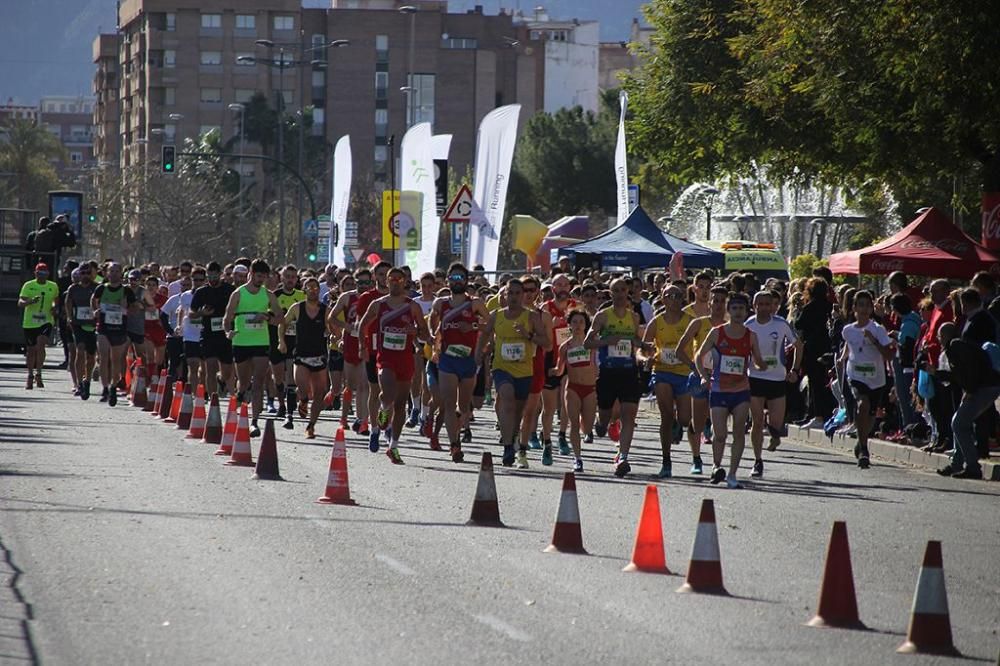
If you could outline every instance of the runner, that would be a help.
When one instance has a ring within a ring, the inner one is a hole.
[[[232,345],[224,330],[224,316],[235,287],[222,281],[221,265],[213,260],[206,266],[206,285],[196,286],[190,305],[190,316],[201,318],[201,328],[200,349],[204,363],[203,373],[206,396],[216,392],[222,397],[227,386],[232,386],[233,362]],[[222,387],[217,381],[221,373]]]
[[[250,392],[252,403],[251,438],[261,435],[258,420],[263,406],[263,396],[268,374],[269,333],[266,326],[268,322],[280,320],[281,312],[276,297],[263,287],[270,269],[264,259],[255,259],[251,264],[249,281],[234,291],[225,310],[223,328],[231,341],[237,376],[237,402],[242,403]]]
[[[713,436],[712,443],[714,464],[711,481],[714,485],[724,480],[729,488],[742,488],[736,477],[745,444],[746,426],[750,404],[750,388],[747,372],[751,358],[758,369],[764,370],[768,367],[761,355],[755,334],[744,326],[749,308],[749,300],[744,294],[731,294],[727,304],[727,311],[730,318],[729,323],[713,328],[698,349],[695,364],[703,382],[703,388],[709,388]],[[728,417],[733,416],[733,439],[728,476],[722,466],[722,462],[727,435]],[[712,353],[712,366],[707,368],[703,360],[706,353]]]
[[[365,370],[368,384],[367,401],[367,411],[370,420],[369,449],[374,452],[378,452],[380,439],[380,429],[374,416],[378,414],[380,401],[379,395],[380,391],[376,349],[377,337],[376,322],[373,322],[368,331],[363,326],[359,330],[359,345],[360,355],[365,364]],[[359,294],[356,306],[359,320],[366,314],[372,302],[388,293],[387,278],[391,264],[386,261],[379,261],[373,268],[371,273],[374,280],[374,286],[368,284],[368,290]]]
[[[91,379],[96,362],[97,341],[94,320],[94,313],[91,303],[96,286],[93,281],[92,267],[86,263],[74,270],[75,279],[64,295],[64,311],[71,333],[74,350],[75,376],[78,382],[79,396],[82,400],[89,400]]]
[[[142,312],[134,293],[122,283],[122,269],[119,264],[112,262],[107,267],[105,274],[105,281],[95,289],[91,303],[92,308],[97,315],[98,349],[101,379],[103,387],[101,402],[107,402],[113,408],[117,403],[117,385],[122,380],[128,336],[126,329],[126,319],[129,313]]]
[[[574,458],[573,470],[578,473],[583,471],[581,439],[581,427],[583,432],[590,433],[595,419],[597,403],[596,389],[597,373],[596,353],[583,346],[592,321],[585,310],[571,310],[567,319],[571,336],[559,347],[557,372],[561,374],[565,370],[567,378],[565,393],[566,414],[570,427],[570,437]]]
[[[341,280],[341,294],[327,316],[328,329],[341,336],[344,361],[344,372],[356,406],[356,414],[351,427],[354,432],[363,436],[369,434],[367,422],[369,418],[368,401],[370,388],[367,380],[365,364],[360,355],[358,322],[359,318],[357,305],[360,295],[369,290],[372,284],[372,273],[368,268],[357,269],[354,276],[346,275]],[[342,406],[346,413],[348,405]]]
[[[646,327],[643,340],[647,344],[655,344],[655,354],[650,354],[647,362],[652,362],[654,390],[660,416],[659,434],[662,457],[662,466],[655,478],[666,479],[672,476],[671,447],[674,440],[674,423],[686,424],[690,422],[691,402],[689,398],[689,366],[680,360],[680,356],[677,352],[677,346],[692,319],[690,315],[683,311],[685,292],[679,285],[669,284],[663,290],[663,308]],[[689,433],[692,451],[700,451],[700,434],[693,436]],[[690,357],[692,350],[691,343],[686,343],[685,356]]]
[[[802,343],[798,340],[787,321],[774,314],[780,297],[773,291],[757,291],[753,299],[755,315],[746,321],[746,327],[754,332],[768,367],[764,371],[752,366],[749,370],[749,382],[751,394],[751,441],[755,460],[750,477],[761,477],[763,473],[762,449],[764,436],[765,407],[767,411],[767,426],[770,437],[768,451],[776,450],[787,431],[784,423],[787,382],[797,382],[802,356]],[[786,361],[786,349],[789,345],[794,348],[790,366]]]
[[[692,290],[694,295],[692,302],[685,307],[684,311],[693,318],[710,316],[712,309],[710,302],[714,277],[712,273],[704,271],[695,276]]]
[[[343,352],[345,335],[343,328],[336,329],[327,323],[328,339],[328,373],[330,385],[331,405],[332,410],[342,409],[342,423],[346,428],[350,402],[342,399],[342,392],[344,384],[345,357]],[[320,301],[327,306],[326,310],[328,320],[335,305],[339,300],[339,295],[347,291],[352,291],[357,287],[353,275],[347,273],[342,281],[342,287],[335,287],[327,292],[326,297],[322,295],[322,288],[325,283],[321,283],[321,292]],[[328,273],[336,274],[328,265]],[[342,322],[343,312],[340,316]]]
[[[532,380],[521,423],[520,442],[526,446],[530,443],[531,449],[541,449],[542,445],[538,435],[538,424],[542,406],[542,394],[546,378],[546,352],[551,348],[554,337],[552,330],[552,317],[546,308],[539,305],[540,281],[534,275],[526,275],[521,278],[523,293],[522,300],[524,308],[539,311],[547,340],[546,344],[536,346],[533,359]]]
[[[678,360],[690,368],[689,383],[697,386],[691,390],[691,420],[688,426],[688,436],[693,456],[691,474],[698,475],[703,474],[703,463],[700,455],[702,446],[710,444],[712,437],[710,422],[709,391],[701,386],[701,378],[688,350],[699,348],[712,329],[722,325],[727,321],[726,306],[728,291],[724,286],[710,287],[709,314],[692,320],[676,348]],[[697,300],[682,310],[692,317],[697,310]],[[701,359],[706,368],[711,368],[712,357],[709,353]],[[695,298],[704,282],[700,274],[696,279]]]
[[[167,288],[162,286],[162,294],[159,279],[155,276],[151,275],[146,278],[142,297],[140,303],[143,309],[144,327],[144,336],[143,351],[147,369],[158,375],[165,362],[166,331],[161,321],[161,308],[167,301]]]
[[[272,291],[281,310],[281,320],[276,320],[276,324],[268,326],[269,340],[269,359],[278,402],[276,417],[284,419],[283,428],[293,429],[293,414],[296,403],[296,391],[295,387],[298,382],[293,373],[293,364],[289,362],[295,357],[296,327],[292,326],[285,328],[287,339],[283,340],[285,352],[280,350],[277,322],[282,321],[292,305],[305,300],[305,293],[296,287],[298,280],[298,269],[293,265],[287,265],[280,270],[280,287]]]
[[[419,344],[414,350],[415,358],[415,371],[410,390],[411,402],[411,411],[406,426],[411,428],[417,426],[421,421],[421,417],[426,414],[426,406],[430,396],[427,388],[425,367],[426,363],[423,353],[423,345]],[[420,293],[414,299],[421,309],[423,315],[426,321],[435,302],[435,277],[433,273],[427,272],[420,276]]]
[[[35,382],[39,388],[44,388],[42,373],[47,345],[55,322],[55,310],[59,295],[58,285],[49,279],[49,266],[44,263],[38,263],[35,267],[35,278],[25,282],[20,291],[17,306],[23,309],[22,325],[26,343],[26,363],[27,371],[26,390],[32,390]]]
[[[166,301],[161,309],[167,320],[166,356],[168,371],[168,377],[173,381],[186,381],[187,372],[184,354],[182,328],[178,316],[180,309],[182,294],[190,291],[192,283],[190,270],[185,277],[181,278],[181,290],[170,296]]]
[[[577,307],[577,302],[570,297],[571,282],[567,276],[559,274],[552,279],[553,298],[543,303],[543,308],[551,318],[553,336],[552,349],[545,352],[545,376],[542,395],[542,465],[552,465],[552,449],[551,434],[556,413],[561,414],[558,441],[560,454],[566,456],[570,455],[570,449],[566,434],[565,375],[557,370],[559,349],[572,336],[567,319],[568,311]]]
[[[885,328],[871,318],[875,306],[871,292],[860,290],[854,296],[853,309],[856,321],[845,326],[842,331],[844,347],[839,360],[841,364],[846,363],[847,378],[858,402],[856,410],[857,443],[855,447],[855,455],[862,470],[870,467],[870,458],[867,443],[886,384],[885,364],[892,359],[893,345]]]
[[[292,304],[277,328],[277,337],[281,354],[287,354],[290,337],[295,345],[295,380],[298,388],[299,410],[303,413],[305,405],[311,403],[305,434],[306,439],[315,439],[315,427],[328,389],[327,364],[326,320],[327,306],[319,301],[320,283],[316,278],[309,277],[303,283],[305,300]],[[289,336],[287,329],[295,327],[295,336]],[[292,410],[290,405],[288,409],[289,417]],[[291,424],[290,418],[285,423]]]
[[[152,376],[155,371],[152,360],[152,354],[147,352],[145,341],[145,317],[146,291],[144,285],[144,276],[141,269],[136,268],[129,271],[127,275],[127,286],[133,293],[138,304],[134,309],[130,309],[126,316],[126,330],[129,340],[128,345],[131,349],[135,358],[142,358],[147,370],[148,376]],[[119,388],[123,387],[119,383]]]
[[[378,383],[380,391],[379,408],[376,424],[378,428],[387,431],[388,445],[387,455],[394,464],[404,464],[397,447],[405,418],[406,401],[409,395],[408,388],[415,370],[413,348],[415,338],[429,342],[431,337],[419,306],[405,294],[406,273],[400,268],[393,268],[388,271],[388,294],[373,301],[362,318],[359,327],[362,332],[375,327],[374,349],[370,352],[375,358],[378,370]],[[368,446],[373,453],[378,451],[379,443],[377,437]]]
[[[496,409],[501,434],[500,441],[504,448],[502,465],[508,467],[515,463],[514,442],[521,443],[516,462],[519,468],[527,468],[527,445],[519,436],[524,411],[533,380],[535,348],[549,343],[551,336],[542,325],[541,314],[533,308],[526,308],[521,304],[525,296],[522,282],[512,278],[506,284],[506,306],[491,313],[479,337],[475,356],[477,365],[482,365],[485,347],[491,343],[493,349],[492,366],[492,377],[496,392]]]
[[[430,327],[438,341],[437,381],[440,400],[440,407],[450,444],[450,454],[454,462],[463,462],[460,435],[461,427],[467,423],[472,409],[472,394],[476,381],[478,368],[473,353],[478,346],[479,324],[490,316],[481,300],[466,295],[468,284],[468,270],[463,264],[455,263],[448,269],[448,282],[451,295],[434,302],[430,315]],[[456,413],[456,405],[461,416]]]
[[[201,346],[202,330],[202,319],[192,313],[191,305],[195,292],[205,284],[206,278],[205,268],[201,266],[195,266],[192,270],[190,279],[191,285],[190,289],[183,291],[180,296],[177,318],[183,345],[184,367],[185,372],[181,378],[193,388],[207,383],[203,351]]]
[[[603,436],[607,433],[616,401],[620,406],[621,431],[619,437],[619,451],[613,460],[613,473],[621,479],[632,470],[628,460],[641,391],[635,355],[636,349],[646,347],[640,336],[640,315],[635,312],[629,297],[629,283],[623,278],[615,278],[611,284],[612,305],[599,311],[592,323],[584,345],[588,349],[597,349],[600,369],[596,384],[599,415],[595,429],[596,435]]]

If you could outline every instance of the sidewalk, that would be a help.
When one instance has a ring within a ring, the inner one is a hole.
[[[879,458],[906,465],[923,468],[934,471],[948,464],[949,460],[948,456],[936,453],[928,453],[916,448],[878,439],[871,438],[868,443],[870,455],[875,458]],[[789,440],[853,452],[856,439],[849,438],[842,434],[835,434],[832,440],[825,435],[821,429],[808,429],[788,424]],[[1000,481],[1000,458],[993,456],[987,460],[981,461],[985,480]]]

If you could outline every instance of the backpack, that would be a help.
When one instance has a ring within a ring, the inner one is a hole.
[[[982,348],[983,350],[989,358],[994,371],[1000,372],[1000,347],[995,342],[987,341],[982,344]]]

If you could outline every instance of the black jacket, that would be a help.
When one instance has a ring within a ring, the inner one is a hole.
[[[966,320],[961,332],[961,338],[977,345],[981,347],[984,342],[996,342],[997,338],[997,329],[996,322],[990,314],[985,310],[981,309]]]
[[[973,392],[983,387],[1000,385],[1000,374],[994,371],[989,357],[982,348],[980,343],[964,339],[954,339],[948,345],[946,351],[948,361],[951,367],[951,381],[967,392]]]

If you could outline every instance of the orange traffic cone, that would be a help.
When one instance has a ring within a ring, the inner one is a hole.
[[[328,479],[324,496],[317,499],[315,503],[331,504],[354,505],[358,504],[350,497],[349,481],[344,433],[343,428],[338,428],[333,447],[328,474]]]
[[[128,394],[132,394],[133,390],[134,368],[137,363],[141,363],[141,358],[136,358],[130,349],[127,353],[125,361],[125,370],[123,380]]]
[[[183,400],[183,392],[184,382],[177,380],[174,385],[173,400],[168,415],[164,422],[171,423],[176,423],[178,416],[179,416],[180,406]]]
[[[221,455],[229,456],[232,454],[233,444],[238,424],[238,413],[236,397],[230,395],[229,406],[227,412],[227,416],[223,431],[222,439],[219,448],[215,451],[215,455],[223,456]]]
[[[863,629],[867,627],[860,621],[857,605],[846,525],[845,521],[835,521],[829,543],[820,594],[818,609],[816,615],[807,625],[815,627],[830,627]]]
[[[504,527],[499,515],[498,498],[496,489],[492,456],[490,452],[483,452],[480,473],[478,478],[477,487],[470,518],[466,524],[471,525],[491,527]]]
[[[132,392],[130,395],[130,399],[134,407],[145,409],[148,400],[144,367],[140,363],[137,367],[133,377],[132,388]]]
[[[224,462],[225,465],[232,466],[254,466],[251,450],[247,404],[243,402],[240,407],[239,419],[236,433],[234,439],[233,448],[230,459]]]
[[[658,488],[654,485],[647,485],[642,509],[636,535],[631,561],[622,571],[629,572],[641,571],[653,573],[670,574],[665,561],[664,542],[658,494]]]
[[[713,500],[704,499],[702,505],[686,581],[676,592],[693,592],[723,595],[728,595],[723,583],[720,555]]]
[[[204,399],[204,385],[199,385],[196,392],[189,431],[186,438],[191,439],[201,439],[204,435],[206,420],[206,415]]]
[[[573,472],[565,472],[561,496],[551,545],[546,548],[543,552],[557,552],[577,554],[588,554],[583,546],[578,503],[575,482],[575,476]]]
[[[170,411],[173,401],[174,390],[167,377],[164,374],[163,382],[164,390],[162,396],[161,394],[159,411],[157,414],[158,418],[163,419],[169,417]]]
[[[215,444],[221,444],[222,438],[222,428],[223,426],[221,418],[218,394],[212,393],[203,436],[202,441],[206,443]]]
[[[267,419],[263,435],[256,465],[255,472],[252,476],[253,479],[264,480],[275,480],[282,481],[279,471],[276,442],[273,420]]]
[[[193,407],[193,398],[191,392],[191,384],[185,385],[178,413],[175,420],[177,429],[186,430],[190,428],[191,419]]]
[[[142,411],[146,412],[150,412],[154,411],[155,403],[158,393],[159,379],[156,375],[152,375],[150,379],[149,392],[145,404],[142,408]]]
[[[896,651],[900,653],[922,653],[944,655],[959,655],[953,643],[943,568],[941,541],[928,541],[916,587],[906,641]]]

